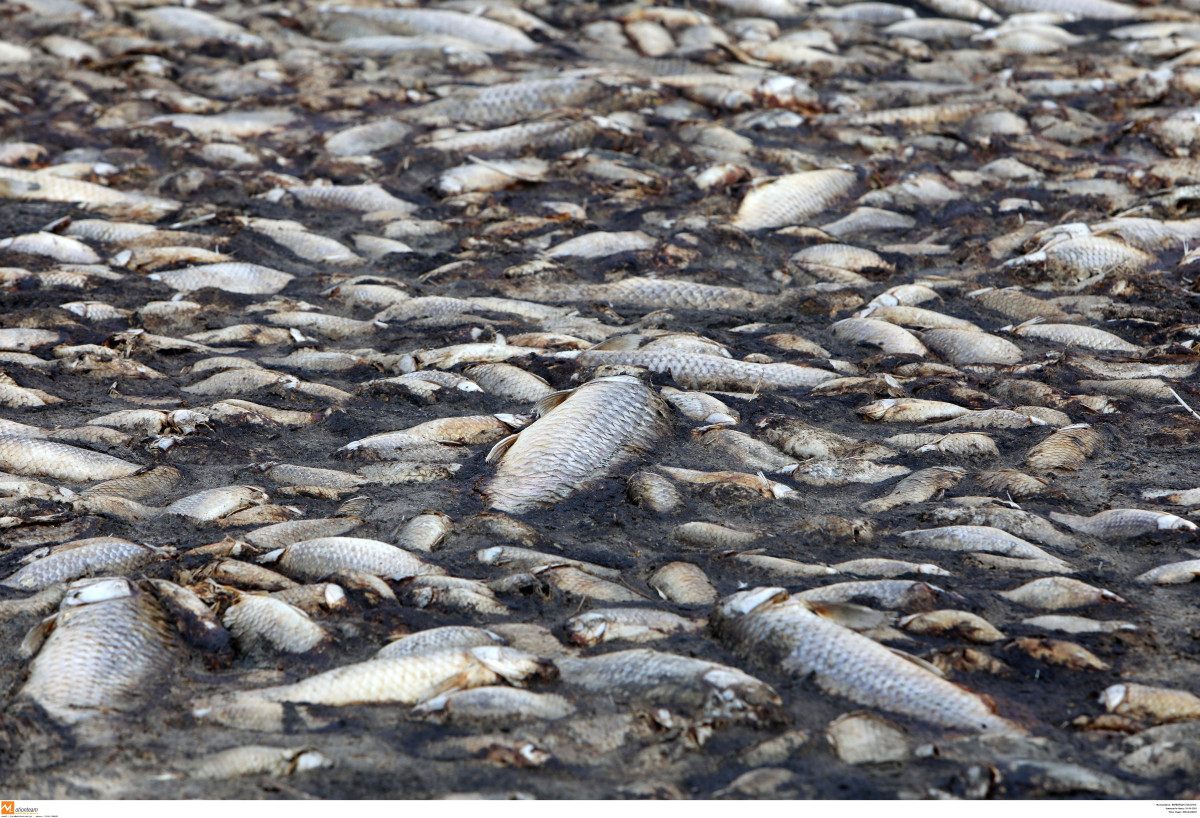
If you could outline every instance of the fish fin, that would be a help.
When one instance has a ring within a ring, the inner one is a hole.
[[[922,669],[932,673],[941,678],[945,678],[945,673],[930,662],[899,649],[884,645],[885,648],[898,657],[907,660]]]
[[[58,618],[57,614],[46,618],[30,629],[18,647],[17,654],[19,658],[26,659],[33,657],[37,653],[57,624]]]
[[[444,680],[436,686],[433,695],[424,700],[423,702],[453,693],[471,686],[471,670],[464,670],[459,673]]]
[[[1045,318],[1041,316],[1036,316],[1016,325],[1012,331],[1015,332],[1023,328],[1039,324],[1045,323]]]
[[[613,336],[592,346],[589,351],[594,350],[627,351],[636,350],[645,338],[644,336],[634,333]]]
[[[497,462],[516,441],[520,434],[519,432],[506,437],[495,444],[489,452],[484,461],[489,464]]]
[[[808,600],[807,604],[810,610],[817,615],[852,629],[867,627],[873,628],[889,625],[893,620],[890,615],[872,608],[852,603],[814,600]]]
[[[534,404],[533,413],[539,417],[543,416],[562,403],[576,391],[572,389],[553,392],[540,399]]]

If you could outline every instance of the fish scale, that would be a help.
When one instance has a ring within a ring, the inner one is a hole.
[[[52,441],[5,434],[0,434],[0,467],[19,475],[38,476],[78,483],[130,476],[139,470],[140,466],[108,455]]]
[[[489,455],[489,461],[498,461],[496,473],[483,491],[489,507],[512,513],[518,513],[560,501],[580,490],[585,484],[611,473],[622,464],[647,452],[669,427],[669,411],[661,398],[634,378],[626,376],[615,376],[591,381],[573,392],[528,428],[498,444]]]
[[[759,665],[778,663],[784,670],[801,677],[812,674],[822,690],[860,704],[913,718],[946,728],[978,732],[1014,732],[1015,726],[993,713],[980,697],[897,654],[875,642],[814,613],[802,600],[790,599],[782,589],[760,588],[726,597],[715,608],[710,625],[717,637],[734,651]]]
[[[60,721],[71,723],[112,711],[123,712],[135,709],[148,701],[148,685],[165,676],[173,657],[176,641],[172,631],[157,604],[124,580],[106,580],[122,586],[121,595],[87,604],[70,605],[70,595],[53,621],[53,629],[31,664],[28,678],[20,694],[34,700]]]

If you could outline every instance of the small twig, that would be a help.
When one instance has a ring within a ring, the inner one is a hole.
[[[1194,417],[1198,420],[1200,420],[1200,415],[1188,405],[1176,391],[1169,386],[1168,389],[1178,402],[1182,406]]]

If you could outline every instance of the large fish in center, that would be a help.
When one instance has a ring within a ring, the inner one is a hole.
[[[511,513],[519,513],[565,499],[593,480],[609,474],[623,463],[647,453],[670,426],[667,404],[656,393],[632,376],[620,375],[595,379],[574,390],[555,393],[538,402],[534,411],[542,417],[519,433],[500,441],[488,454],[488,462],[498,462],[497,472],[483,492],[487,503],[492,508]]]

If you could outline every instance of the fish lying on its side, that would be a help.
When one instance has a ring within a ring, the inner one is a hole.
[[[583,488],[590,481],[608,474],[622,464],[647,452],[669,427],[668,405],[653,391],[631,376],[620,375],[596,379],[570,392],[556,393],[537,403],[536,410],[542,417],[524,430],[499,442],[488,455],[488,462],[498,463],[496,473],[483,492],[489,507],[514,514],[558,502]]]
[[[918,719],[945,728],[976,732],[1020,732],[1016,726],[995,714],[981,697],[948,681],[911,659],[813,612],[816,604],[790,597],[783,589],[764,587],[735,593],[715,605],[709,624],[716,636],[734,651],[762,663],[779,662],[784,670],[800,676],[813,675],[817,684],[827,692],[863,705]]]

